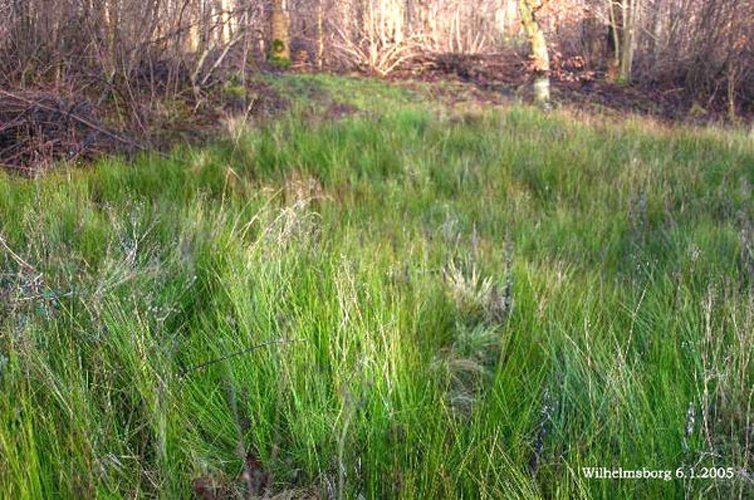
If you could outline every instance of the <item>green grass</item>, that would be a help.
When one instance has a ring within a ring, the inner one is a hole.
[[[710,130],[669,130],[644,122],[579,124],[564,114],[546,116],[532,108],[455,111],[422,101],[419,96],[372,81],[317,76],[270,79],[297,102],[290,114],[208,149],[175,151],[170,159],[149,155],[130,163],[113,158],[87,170],[65,170],[31,181],[0,175],[0,494],[4,498],[242,496],[247,486],[241,473],[268,474],[272,494],[384,498],[619,498],[750,497],[754,492],[754,197],[754,145],[741,133]],[[672,479],[604,480],[585,478],[583,466],[670,471]],[[365,112],[333,121],[312,118],[322,98],[360,107]],[[732,467],[732,479],[675,479],[679,466],[701,475],[704,467]]]

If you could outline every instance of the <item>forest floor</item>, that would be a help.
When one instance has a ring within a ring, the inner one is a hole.
[[[104,155],[122,154],[133,155],[146,150],[166,151],[177,145],[199,145],[208,143],[223,133],[223,121],[232,116],[258,121],[281,115],[300,97],[323,101],[320,109],[330,118],[360,111],[355,107],[335,102],[331,96],[302,89],[302,95],[284,96],[269,82],[286,73],[268,66],[244,82],[224,76],[202,88],[191,88],[185,80],[169,93],[170,81],[129,81],[122,89],[102,88],[99,82],[73,81],[67,85],[20,90],[0,89],[0,167],[24,175],[36,175],[64,162],[84,164]],[[666,85],[659,87],[623,85],[606,81],[605,75],[577,62],[558,62],[552,76],[553,105],[581,115],[621,120],[631,116],[642,116],[670,125],[713,125],[725,128],[744,128],[754,121],[754,111],[740,109],[733,115],[721,96],[715,96],[702,103],[690,98],[683,88]],[[532,103],[531,84],[534,78],[523,55],[511,53],[483,56],[450,54],[418,60],[383,80],[395,87],[407,89],[449,106],[475,103],[483,107]],[[312,67],[293,67],[292,72],[311,73]]]
[[[684,84],[670,81],[660,82],[654,85],[643,84],[627,85],[612,81],[600,70],[590,69],[581,58],[576,57],[565,60],[555,59],[551,76],[553,100],[555,105],[572,107],[588,112],[618,116],[637,115],[651,117],[669,124],[730,125],[737,123],[748,123],[754,116],[754,109],[737,109],[733,116],[724,95],[718,93],[703,100],[695,99],[684,88]],[[504,54],[482,55],[465,55],[453,54],[438,56],[426,61],[420,61],[391,77],[391,81],[458,82],[479,90],[484,100],[512,100],[530,102],[532,98],[530,87],[534,78],[527,57],[512,51]]]
[[[401,82],[333,76],[269,74],[257,82],[253,113],[222,114],[223,138],[210,144],[98,157],[85,169],[71,162],[28,177],[0,172],[0,494],[3,498],[100,497],[233,498],[750,498],[754,493],[754,143],[744,130],[673,125],[635,115],[621,119],[557,108],[548,113],[521,103],[486,100],[488,90],[453,82]],[[604,479],[603,469],[623,471],[624,479]]]

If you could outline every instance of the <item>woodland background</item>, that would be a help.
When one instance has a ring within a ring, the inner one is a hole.
[[[98,147],[109,150],[170,143],[179,128],[182,135],[198,135],[218,119],[218,109],[250,112],[266,91],[251,83],[251,77],[262,70],[358,72],[385,77],[432,79],[449,75],[510,94],[544,73],[574,101],[594,101],[624,111],[642,111],[671,118],[735,121],[748,118],[754,107],[754,1],[750,0],[236,0],[0,0],[0,59],[0,117],[0,164],[21,167],[39,158],[75,156]],[[521,12],[528,12],[540,38],[521,22]]]

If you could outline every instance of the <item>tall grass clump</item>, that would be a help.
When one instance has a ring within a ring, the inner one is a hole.
[[[112,159],[86,170],[63,170],[34,180],[0,176],[0,492],[9,498],[108,496],[339,498],[465,498],[748,497],[753,494],[752,421],[754,330],[752,168],[754,153],[745,135],[708,129],[671,129],[638,121],[577,123],[563,112],[547,116],[527,107],[483,110],[449,109],[372,81],[382,104],[371,107],[365,90],[351,78],[281,77],[270,81],[294,98],[306,90],[362,110],[333,120],[312,116],[320,102],[299,101],[290,114],[201,150],[176,150],[167,158],[146,155],[131,161]],[[597,479],[590,470],[599,468],[654,471],[655,479]]]

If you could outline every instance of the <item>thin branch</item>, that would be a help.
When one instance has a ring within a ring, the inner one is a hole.
[[[201,85],[206,85],[213,72],[221,65],[231,48],[237,43],[245,36],[245,32],[242,32],[240,35],[235,37],[227,43],[221,55],[217,59],[213,65],[206,74],[201,81]],[[202,67],[198,66],[197,71]]]
[[[179,373],[179,378],[182,378],[193,372],[200,370],[212,365],[258,350],[262,348],[277,344],[280,345],[290,344],[304,341],[306,339],[299,338],[294,339],[278,339],[260,343],[228,354],[188,368]]]
[[[0,244],[10,255],[17,263],[28,270],[34,270],[34,267],[14,252],[7,244],[3,236],[0,234]]]

